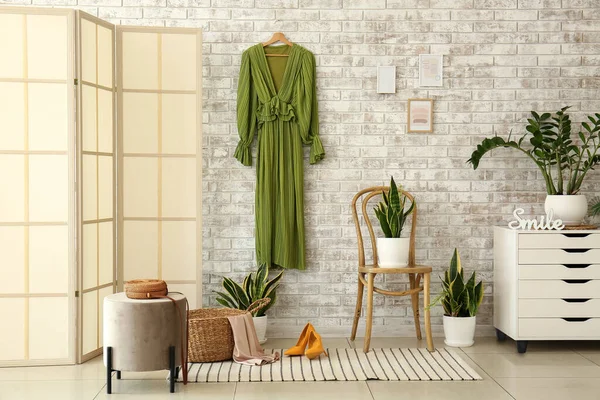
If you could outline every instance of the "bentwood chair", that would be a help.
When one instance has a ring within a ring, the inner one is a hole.
[[[433,267],[417,265],[415,259],[415,238],[417,222],[417,204],[413,210],[410,237],[408,266],[401,268],[379,268],[377,261],[378,257],[375,234],[367,211],[369,201],[383,192],[389,193],[389,187],[383,186],[377,186],[362,190],[355,195],[352,201],[352,210],[358,241],[358,292],[351,336],[351,341],[355,340],[359,320],[361,315],[364,287],[367,286],[366,328],[364,340],[364,353],[369,352],[372,328],[373,300],[374,293],[392,296],[411,296],[413,313],[417,339],[422,339],[419,317],[419,293],[423,292],[425,313],[425,327],[427,343],[427,347],[430,352],[434,350],[431,328],[429,307],[430,299],[430,277]],[[407,274],[409,279],[409,289],[402,291],[389,291],[374,286],[376,274]],[[357,207],[357,203],[360,199],[361,203],[362,214],[369,233],[372,249],[373,260],[372,264],[365,264],[365,250]],[[414,198],[409,192],[401,191],[410,201],[414,203]],[[423,279],[423,284],[421,287],[421,279]]]

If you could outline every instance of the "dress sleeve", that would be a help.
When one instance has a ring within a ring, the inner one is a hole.
[[[314,55],[309,53],[303,63],[301,72],[302,82],[298,91],[298,103],[297,110],[300,133],[303,143],[311,146],[310,151],[310,164],[314,164],[324,158],[325,152],[319,137],[319,128],[318,105],[316,90],[316,68]]]
[[[234,154],[236,159],[246,166],[252,166],[252,158],[250,148],[256,132],[256,121],[257,95],[252,83],[250,59],[247,51],[242,54],[242,59],[238,83],[237,100],[237,122],[238,132],[240,139]]]

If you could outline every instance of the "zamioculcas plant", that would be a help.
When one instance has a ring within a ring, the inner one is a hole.
[[[544,179],[548,195],[574,195],[579,192],[583,181],[589,171],[600,162],[600,142],[599,138],[600,128],[600,114],[596,113],[592,116],[587,117],[589,122],[581,122],[582,129],[577,134],[577,139],[573,135],[571,121],[567,111],[570,107],[565,107],[555,113],[544,113],[540,115],[534,111],[530,111],[532,118],[528,118],[527,132],[517,141],[511,140],[511,134],[506,141],[500,137],[486,138],[477,147],[468,161],[474,169],[478,168],[480,160],[487,152],[500,147],[513,148],[525,154],[537,165]],[[524,146],[524,139],[531,134],[529,141],[530,146]]]
[[[261,264],[256,272],[249,274],[244,280],[242,285],[240,285],[229,278],[225,277],[223,279],[222,285],[226,293],[222,292],[214,291],[217,295],[216,301],[225,307],[243,310],[247,310],[252,303],[265,298],[269,298],[270,302],[253,314],[254,318],[264,316],[266,312],[276,301],[276,290],[283,275],[283,270],[271,280],[268,280],[269,268],[267,264]]]
[[[400,194],[392,176],[391,180],[389,193],[382,192],[383,202],[380,202],[374,209],[376,216],[380,223],[383,232],[386,238],[400,238],[405,223],[408,217],[412,212],[415,206],[415,202],[411,202],[409,209],[405,211],[406,201],[407,200],[406,196]]]
[[[476,315],[479,307],[483,299],[483,282],[476,283],[476,272],[474,272],[466,283],[464,282],[463,271],[458,251],[455,249],[451,260],[449,269],[445,272],[444,278],[442,280],[442,293],[432,302],[431,306],[441,303],[443,307],[445,315],[453,317],[472,317]]]

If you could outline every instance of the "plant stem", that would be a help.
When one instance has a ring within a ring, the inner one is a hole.
[[[558,185],[557,190],[558,194],[563,194],[563,183],[562,168],[560,155],[558,151],[558,149],[555,150],[555,154],[557,165],[557,179]]]

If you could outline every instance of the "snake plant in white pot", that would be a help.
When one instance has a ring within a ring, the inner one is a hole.
[[[442,291],[440,295],[434,299],[430,306],[431,307],[437,304],[441,303],[444,309],[443,324],[446,345],[454,347],[468,347],[473,345],[476,325],[476,315],[483,298],[483,281],[476,283],[476,275],[475,271],[467,282],[464,281],[463,271],[459,254],[456,248],[451,260],[449,269],[446,271],[442,280]]]
[[[283,275],[283,270],[271,280],[268,279],[269,272],[269,268],[267,264],[261,264],[256,272],[254,272],[245,277],[242,285],[240,285],[228,277],[223,277],[222,285],[225,292],[214,291],[217,295],[216,301],[225,307],[243,310],[256,309],[253,313],[253,320],[258,338],[261,344],[266,342],[267,318],[266,311],[276,302],[276,291],[281,279]],[[253,306],[257,304],[263,304],[265,305],[257,309]],[[261,303],[259,302],[264,299],[268,299],[268,301]]]
[[[389,192],[382,191],[383,202],[380,202],[374,209],[376,216],[379,221],[385,237],[377,239],[378,266],[382,268],[393,268],[406,267],[408,263],[410,243],[410,239],[401,237],[405,222],[415,207],[415,201],[411,202],[410,207],[406,208],[407,197],[399,191],[392,176],[391,180]]]

